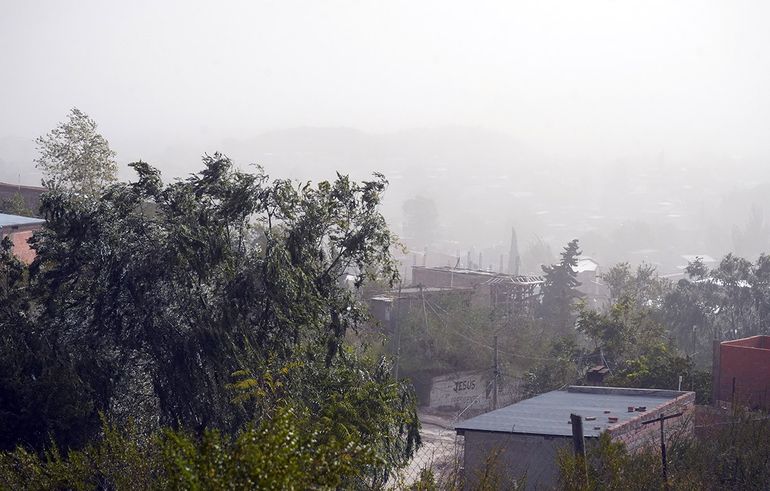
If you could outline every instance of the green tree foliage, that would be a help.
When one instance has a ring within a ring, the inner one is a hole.
[[[576,269],[578,258],[581,253],[579,249],[578,240],[575,239],[568,243],[561,254],[561,258],[558,264],[547,266],[542,266],[545,281],[542,288],[543,295],[541,309],[541,317],[552,326],[556,332],[566,332],[571,325],[573,304],[575,300],[579,298],[580,294],[575,288],[581,284],[577,279]]]
[[[424,294],[420,297],[414,298],[410,305],[405,305],[400,321],[400,372],[407,376],[423,372],[435,374],[484,368],[490,367],[491,351],[482,347],[491,343],[494,333],[490,307],[472,306],[469,298],[461,294],[453,296]],[[396,341],[392,335],[390,342],[392,346]],[[395,353],[397,347],[391,346],[390,351]]]
[[[661,305],[664,297],[671,289],[670,282],[659,277],[655,267],[647,264],[640,264],[634,272],[628,263],[620,263],[613,266],[605,273],[601,275],[601,279],[607,284],[610,290],[610,299],[613,304],[624,298],[630,299],[639,307],[656,307]]]
[[[21,216],[26,216],[30,217],[34,216],[34,212],[27,206],[21,194],[17,192],[10,198],[4,199],[0,199],[0,213],[3,213]]]
[[[92,424],[94,411],[103,411],[111,418],[132,417],[144,432],[161,425],[199,433],[215,429],[232,436],[249,421],[263,422],[286,404],[315,418],[347,421],[339,434],[359,434],[378,459],[370,474],[378,479],[408,458],[418,440],[416,415],[411,389],[388,378],[388,364],[362,358],[344,346],[345,332],[356,327],[366,314],[342,279],[351,272],[357,275],[357,287],[368,275],[393,280],[398,276],[388,251],[394,241],[377,209],[387,182],[379,174],[371,181],[356,184],[344,176],[314,186],[270,179],[260,171],[252,175],[235,171],[228,159],[218,154],[204,159],[203,172],[165,186],[157,170],[142,162],[131,164],[138,174],[136,183],[111,185],[97,200],[57,191],[44,195],[42,209],[48,225],[34,240],[38,255],[17,301],[29,306],[22,319],[10,319],[7,324],[17,337],[30,331],[47,344],[57,363],[70,371],[86,393],[82,397],[73,392],[82,425]],[[51,432],[62,448],[77,447],[80,443],[54,427]],[[14,362],[7,372],[13,380],[22,362]],[[237,397],[251,386],[255,397]]]
[[[576,383],[580,380],[584,366],[584,352],[577,344],[574,336],[564,336],[553,341],[547,358],[544,358],[524,374],[524,396],[530,397]]]
[[[635,357],[624,361],[615,366],[613,373],[605,380],[606,385],[622,387],[657,388],[674,390],[679,388],[679,377],[681,377],[681,390],[688,390],[696,392],[696,403],[701,404],[707,404],[711,402],[711,376],[710,372],[697,369],[693,360],[689,357],[678,354],[675,349],[662,344],[657,344]]]
[[[682,376],[682,389],[695,391],[699,402],[706,403],[711,395],[710,374],[697,368],[693,358],[684,354],[670,343],[670,334],[665,327],[658,302],[652,302],[635,286],[631,286],[631,293],[620,293],[621,299],[602,312],[589,309],[579,304],[576,325],[579,338],[566,336],[553,345],[550,357],[527,374],[527,392],[532,395],[573,383],[581,383],[582,375],[588,367],[596,365],[608,365],[611,374],[603,381],[606,385],[631,387],[677,389]],[[636,281],[629,281],[630,285],[637,285]],[[616,272],[625,268],[612,268]]]
[[[732,254],[727,254],[714,269],[710,269],[699,259],[688,265],[686,271],[690,278],[682,280],[665,296],[661,313],[679,345],[691,352],[699,354],[700,360],[705,363],[710,359],[710,344],[714,339],[724,340],[770,333],[770,273],[770,257],[764,254],[760,255],[754,263]]]
[[[610,306],[606,312],[600,312],[588,309],[581,305],[578,309],[577,330],[586,337],[593,346],[593,350],[589,354],[602,357],[601,362],[616,363],[635,357],[643,353],[649,348],[666,341],[664,328],[658,321],[654,311],[647,307],[638,307],[633,300],[624,296],[621,301]]]
[[[588,446],[586,459],[584,460],[566,449],[562,449],[558,455],[558,462],[560,474],[560,489],[575,491],[602,490],[638,490],[661,489],[660,474],[655,464],[655,456],[651,451],[636,455],[629,453],[622,443],[613,441],[605,431],[600,437],[596,443]]]
[[[66,443],[78,446],[84,444],[93,434],[98,425],[98,416],[90,397],[90,392],[66,357],[57,352],[34,320],[36,308],[30,299],[29,277],[25,267],[11,252],[12,242],[6,237],[0,244],[0,449],[10,449],[19,444],[39,449],[48,443],[52,434]]]
[[[697,439],[678,431],[673,434],[667,446],[668,468],[668,482],[664,483],[662,477],[660,449],[656,444],[631,454],[622,443],[612,441],[605,432],[596,444],[587,446],[588,481],[585,477],[585,467],[582,461],[566,449],[559,454],[560,484],[561,489],[580,491],[612,489],[628,491],[658,489],[685,490],[714,490],[729,489],[764,490],[770,479],[770,419],[753,414],[743,414],[724,422],[702,429],[703,435]]]
[[[41,457],[22,448],[0,455],[0,486],[6,489],[167,489],[186,490],[263,489],[290,490],[348,488],[356,486],[361,469],[378,465],[377,453],[361,442],[358,433],[341,435],[335,432],[336,428],[324,425],[305,411],[282,406],[273,417],[255,425],[248,425],[234,438],[211,429],[198,436],[184,432],[167,430],[144,436],[131,424],[120,427],[105,423],[98,437],[81,450],[71,451],[66,456],[54,447]]]
[[[60,124],[49,133],[36,139],[39,155],[35,162],[44,175],[44,180],[49,187],[60,187],[88,196],[96,196],[108,185],[116,181],[117,169],[115,154],[110,148],[106,139],[96,131],[97,126],[94,120],[77,108],[73,108],[68,115],[68,120]]]

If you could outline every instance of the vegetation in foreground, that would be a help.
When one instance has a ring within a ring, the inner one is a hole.
[[[148,487],[234,487],[337,486],[369,488],[383,485],[392,470],[404,464],[420,441],[411,386],[392,380],[388,362],[368,355],[366,347],[346,343],[346,333],[357,328],[365,313],[344,278],[354,271],[356,287],[372,276],[392,282],[397,276],[388,251],[394,241],[377,209],[386,184],[382,177],[356,184],[345,177],[311,186],[235,171],[227,157],[205,157],[203,172],[167,185],[156,170],[141,161],[131,165],[138,174],[137,182],[108,185],[98,197],[57,187],[43,197],[41,212],[48,224],[33,240],[38,258],[27,268],[13,257],[7,240],[0,254],[0,443],[3,450],[0,480],[13,489],[19,481],[32,488],[123,488],[129,477]]]

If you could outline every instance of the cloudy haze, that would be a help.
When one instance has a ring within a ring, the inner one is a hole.
[[[435,1],[281,1],[239,2],[3,1],[0,19],[0,108],[0,180],[36,183],[33,139],[62,121],[71,107],[78,107],[94,118],[124,164],[142,157],[174,176],[195,171],[202,153],[223,150],[241,163],[260,162],[274,175],[313,179],[336,170],[360,176],[379,169],[392,179],[386,210],[398,231],[402,203],[411,196],[424,195],[437,203],[446,250],[506,242],[507,226],[519,226],[523,243],[542,236],[556,248],[571,236],[597,237],[593,253],[601,257],[606,233],[634,222],[658,227],[646,244],[627,245],[622,251],[660,249],[661,242],[681,233],[681,249],[714,247],[714,255],[730,249],[730,227],[745,225],[750,206],[764,205],[766,193],[755,190],[769,174],[763,170],[770,155],[770,31],[766,27],[770,6],[766,2],[640,1],[485,2]],[[735,198],[743,189],[755,193],[758,198]],[[718,215],[725,206],[734,206],[729,216]]]
[[[58,122],[71,106],[80,107],[99,122],[103,131],[122,144],[153,135],[201,135],[204,139],[247,135],[268,129],[301,126],[343,126],[375,131],[450,124],[480,126],[506,131],[529,144],[562,154],[627,153],[639,150],[706,151],[742,155],[766,155],[770,80],[768,5],[764,2],[641,1],[545,2],[441,2],[392,1],[153,2],[50,1],[4,2],[0,25],[0,56],[3,62],[0,135],[25,137],[39,134]]]

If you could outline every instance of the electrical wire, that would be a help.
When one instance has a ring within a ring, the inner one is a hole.
[[[423,296],[424,305],[427,305],[433,312],[444,324],[444,329],[449,331],[462,338],[468,341],[485,348],[494,351],[494,347],[470,337],[450,327],[447,319],[442,316],[436,309],[440,309],[449,315],[449,312],[427,299]],[[510,356],[534,360],[541,361],[559,361],[559,358],[547,357],[539,357],[510,352],[498,348],[498,352]],[[470,328],[466,324],[465,328]]]

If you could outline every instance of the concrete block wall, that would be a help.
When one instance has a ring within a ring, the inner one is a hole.
[[[526,476],[526,490],[543,489],[552,489],[558,481],[557,453],[560,448],[571,448],[571,438],[534,435],[513,434],[476,431],[466,431],[464,435],[464,444],[463,473],[465,480],[465,489],[476,489],[485,475],[492,476],[487,479],[487,484],[494,484],[495,489],[511,489]]]
[[[679,412],[684,413],[680,417],[666,420],[664,424],[664,433],[668,442],[675,435],[683,435],[692,436],[694,430],[695,392],[687,392],[660,406],[651,408],[644,412],[639,412],[632,418],[609,427],[607,431],[614,441],[622,441],[631,452],[638,451],[649,445],[659,446],[660,438],[660,423],[646,424],[642,423],[658,418],[660,414],[667,415]]]

